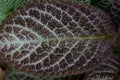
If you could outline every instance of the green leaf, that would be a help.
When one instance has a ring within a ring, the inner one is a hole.
[[[11,12],[23,3],[24,2],[29,0],[0,0],[0,24]]]
[[[112,2],[112,0],[75,0],[75,1],[89,4],[98,8],[103,9],[101,10],[106,10],[107,8],[111,6]]]
[[[109,7],[111,6],[112,2],[112,0],[91,0],[91,5],[93,5],[94,6],[102,9],[105,10]]]

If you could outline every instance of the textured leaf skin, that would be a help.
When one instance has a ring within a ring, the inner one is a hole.
[[[112,0],[91,0],[91,3],[90,4],[96,7],[100,8],[104,10],[108,9],[111,5],[112,4]]]
[[[61,77],[51,77],[53,76],[49,77],[41,77],[28,74],[24,72],[22,72],[13,68],[8,68],[10,69],[7,69],[6,73],[5,80],[83,80],[84,76],[85,75],[76,75]]]
[[[113,79],[114,80],[120,80],[120,70],[115,76]]]
[[[113,54],[109,57],[108,58],[108,59],[96,69],[92,71],[88,74],[88,79],[86,80],[113,80],[118,72],[120,71],[120,56],[118,55],[113,55]],[[115,79],[118,80],[120,79]]]
[[[116,42],[116,46],[114,48],[114,52],[118,54],[119,54],[120,50],[120,0],[113,0],[112,6],[111,6],[109,11],[108,11],[114,24],[116,28],[116,32],[117,30],[119,35],[118,36],[118,38]]]
[[[112,0],[72,0],[75,1],[84,3],[94,6],[103,10],[107,10],[111,5],[112,4]]]
[[[76,74],[85,72],[97,67],[100,63],[104,61],[104,57],[108,55],[110,53],[111,47],[114,41],[113,39],[109,39],[110,35],[115,33],[114,27],[106,14],[100,10],[97,9],[88,5],[82,4],[80,4],[73,2],[65,0],[32,0],[32,1],[25,4],[18,9],[13,13],[6,19],[1,27],[2,27],[0,34],[0,55],[2,58],[4,60],[10,65],[24,71],[39,75],[40,76],[60,76]]]
[[[13,68],[8,68],[10,69],[7,69],[6,73],[5,80],[48,80],[46,79],[40,78],[36,76],[31,75],[20,71]],[[49,78],[49,80],[53,80],[51,79]]]
[[[117,28],[118,31],[118,27],[120,31],[120,0],[113,0],[112,6],[111,6],[110,10],[110,14],[112,19],[114,23]]]
[[[91,0],[72,0],[75,1],[85,3],[90,4],[91,2]]]
[[[23,2],[28,1],[30,0],[0,0],[0,25],[4,19],[15,9],[23,3]]]

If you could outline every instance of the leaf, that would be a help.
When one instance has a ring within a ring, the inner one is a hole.
[[[72,0],[75,1],[80,2],[94,6],[103,10],[107,10],[111,5],[112,4],[112,0]]]
[[[120,0],[113,0],[112,6],[111,7],[109,13],[112,19],[112,20],[114,23],[118,31],[119,29],[120,31]]]
[[[56,0],[58,1],[52,0],[31,0],[33,1],[27,3],[14,12],[4,21],[2,26],[0,27],[4,28],[0,31],[0,57],[10,65],[16,68],[26,72],[32,73],[36,75],[43,76],[58,76],[73,75],[85,72],[95,68],[101,64],[104,60],[104,57],[108,55],[110,52],[114,41],[113,36],[115,32],[114,27],[111,22],[108,16],[103,12],[102,11],[88,5],[82,4],[77,4],[77,3],[65,0],[66,1]]]
[[[100,8],[104,10],[108,9],[111,5],[112,4],[112,0],[91,0],[91,5],[92,5],[96,7]]]
[[[77,80],[83,80],[83,78],[81,78],[85,75],[81,74],[83,75],[76,75],[61,77],[52,77],[54,76],[48,77],[42,77],[36,76],[29,74],[26,73],[13,68],[8,68],[10,69],[7,69],[5,76],[6,74],[5,79],[6,80],[72,80],[76,79]]]
[[[8,68],[10,69],[7,69],[6,73],[5,80],[46,80],[41,78],[40,78],[36,76],[31,75],[24,72],[22,72],[13,68]],[[50,80],[50,79],[49,78],[49,80]]]
[[[23,3],[24,2],[29,0],[0,0],[0,24],[11,12]]]
[[[85,3],[90,4],[91,0],[73,0],[75,1]]]
[[[120,57],[117,55],[112,55],[109,57],[108,58],[103,64],[100,65],[102,66],[100,66],[96,69],[88,73],[88,79],[86,80],[113,80],[115,76],[117,73],[118,72],[120,71]]]
[[[120,55],[119,51],[120,53],[120,32],[117,33],[119,33],[118,37],[115,42],[115,46],[113,48],[113,52]]]

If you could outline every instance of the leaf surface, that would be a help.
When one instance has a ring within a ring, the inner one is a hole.
[[[91,0],[91,5],[95,6],[96,7],[100,8],[104,10],[107,10],[111,5],[113,0]]]
[[[115,76],[116,74],[117,76],[117,74],[120,70],[120,59],[119,55],[110,55],[112,56],[108,57],[108,59],[96,69],[92,71],[88,74],[88,79],[86,80],[113,80]],[[120,79],[115,79],[118,80]]]
[[[21,71],[17,70],[13,68],[8,68],[10,69],[7,69],[5,76],[6,74],[5,79],[6,80],[72,80],[76,79],[77,80],[81,80],[79,79],[83,80],[83,75],[75,75],[77,76],[73,75],[71,76],[57,77],[52,77],[54,76],[46,77],[41,77],[32,75]]]
[[[30,0],[0,0],[0,25],[4,19],[15,9],[23,3],[23,2],[28,1]]]
[[[115,26],[116,26],[117,30],[120,30],[120,0],[113,0],[112,5],[110,8],[110,11],[109,12],[113,22],[114,22]]]
[[[0,32],[0,55],[6,62],[14,67],[18,68],[21,70],[25,71],[42,76],[48,76],[52,75],[57,76],[69,75],[81,73],[88,71],[98,66],[103,60],[104,62],[104,57],[108,55],[113,44],[114,40],[112,39],[114,32],[115,34],[114,27],[106,14],[100,10],[98,10],[95,8],[84,4],[80,4],[73,2],[65,0],[66,1],[54,0],[32,0],[32,1],[25,4],[18,9],[14,12],[6,19],[1,27],[3,28]]]

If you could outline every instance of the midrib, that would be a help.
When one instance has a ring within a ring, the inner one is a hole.
[[[57,41],[55,40],[59,41],[57,40],[62,41],[66,41],[73,40],[77,41],[84,40],[97,40],[95,39],[100,40],[110,39],[114,37],[114,35],[103,35],[101,36],[87,36],[77,37],[73,37],[59,38],[60,37],[56,38],[46,39],[42,38],[44,39],[41,38],[37,40],[28,40],[24,41],[26,40],[21,40],[17,41],[16,39],[16,41],[8,42],[3,43],[3,45],[7,45],[18,44],[19,45],[20,44],[24,44],[35,43],[39,43],[51,41]]]

